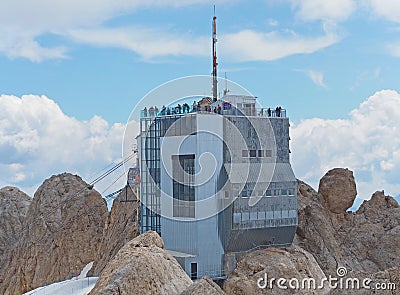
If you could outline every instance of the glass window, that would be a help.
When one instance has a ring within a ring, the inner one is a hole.
[[[256,157],[256,154],[257,150],[250,150],[250,157],[252,157],[252,158]]]
[[[250,212],[250,220],[254,221],[258,219],[257,214],[257,212]]]
[[[249,157],[249,151],[247,150],[242,150],[242,157]]]
[[[271,196],[271,190],[269,189],[267,189],[265,195],[267,196]]]
[[[240,223],[241,219],[241,214],[240,212],[236,213],[235,211],[234,215],[234,219],[233,222],[236,223]]]
[[[242,212],[242,221],[245,222],[250,220],[250,216],[249,212]]]
[[[224,196],[227,200],[229,197],[229,191],[224,191]]]
[[[266,218],[266,212],[264,211],[259,211],[258,214],[258,220],[265,220]]]
[[[194,178],[190,176],[194,173],[194,154],[190,155],[172,155],[173,181],[173,216],[180,217],[195,217],[195,207],[194,203],[195,199],[195,195]]]
[[[282,218],[288,218],[289,217],[289,213],[288,210],[283,210],[282,213]]]

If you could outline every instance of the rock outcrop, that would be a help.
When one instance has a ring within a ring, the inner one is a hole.
[[[113,202],[112,208],[108,215],[103,232],[101,242],[98,249],[93,267],[88,274],[94,276],[99,276],[106,265],[127,242],[138,236],[140,232],[138,227],[139,207],[139,203],[135,201],[138,199],[130,187],[126,186]],[[125,201],[129,199],[129,203]]]
[[[17,243],[20,237],[21,232],[23,227],[23,223],[26,217],[27,212],[32,200],[29,196],[24,193],[17,188],[13,187],[5,187],[0,190],[0,257],[2,257],[5,251]]]
[[[347,209],[351,207],[354,201],[357,194],[356,186],[353,174],[353,172],[347,169],[340,168],[336,168],[327,172],[321,179],[319,183],[318,193],[319,193],[327,207],[331,212],[338,213],[345,213]]]
[[[78,176],[65,173],[50,178],[43,183],[36,192],[23,223],[24,230],[20,233],[20,239],[16,245],[3,255],[0,267],[0,273],[2,280],[0,287],[0,294],[18,294],[52,282],[64,280],[73,276],[88,263],[94,260],[98,245],[101,239],[107,213],[106,204],[98,192],[92,189]]]
[[[330,295],[341,295],[345,293],[347,295],[368,295],[372,294],[381,295],[397,295],[400,293],[399,289],[400,283],[400,268],[396,267],[397,268],[391,268],[384,271],[380,271],[375,273],[371,273],[351,271],[343,278],[343,282],[344,288],[339,287],[332,289]],[[354,286],[359,286],[359,289],[355,288],[350,281],[345,281],[348,279],[355,280]],[[346,284],[351,288],[345,289]]]
[[[298,183],[299,224],[297,232],[297,239],[302,247],[314,255],[326,275],[335,274],[337,267],[343,266],[350,270],[369,273],[379,272],[400,265],[400,210],[399,205],[391,196],[385,196],[383,192],[376,192],[370,200],[364,202],[355,213],[351,212],[333,213],[331,205],[323,201],[323,197],[306,184],[300,181]],[[325,186],[324,192],[340,203],[340,198],[345,195],[334,188],[330,191]],[[337,174],[339,180],[331,179],[330,183],[343,183],[341,175]],[[340,211],[348,206],[346,200],[343,204]],[[353,185],[348,185],[351,192]],[[349,183],[352,176],[347,179]]]
[[[299,280],[314,278],[317,282],[326,276],[312,255],[300,247],[294,245],[286,249],[269,248],[257,251],[244,255],[239,261],[236,268],[228,277],[224,285],[224,291],[228,294],[242,295],[249,294],[310,294],[308,293],[302,293],[302,290],[296,290],[289,287],[288,282],[284,283],[287,289],[278,288],[277,281],[280,277],[289,281],[292,278]],[[315,294],[327,294],[327,290],[315,290]],[[274,278],[276,279],[270,285],[270,281]]]
[[[179,295],[223,295],[225,294],[222,290],[210,277],[206,276],[202,278],[197,280],[192,284],[184,291]]]
[[[152,231],[148,231],[132,240],[122,247],[111,261],[107,265],[102,272],[95,286],[90,293],[90,295],[136,294],[179,294],[193,283],[176,260],[169,253],[164,250],[164,243],[161,237],[156,233]]]

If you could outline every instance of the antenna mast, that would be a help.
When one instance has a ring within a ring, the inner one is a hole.
[[[216,43],[217,45],[216,21],[215,10],[215,6],[214,4],[214,8],[213,27],[212,46],[213,64],[212,80],[213,82],[212,86],[213,90],[213,100],[216,101],[217,101],[217,64],[218,66],[217,59],[217,54],[216,50],[217,48]]]

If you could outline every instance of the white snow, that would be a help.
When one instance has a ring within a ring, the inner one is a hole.
[[[94,262],[93,261],[89,263],[83,268],[83,269],[80,274],[79,273],[78,279],[82,279],[87,277],[87,274],[92,267]]]
[[[24,294],[25,295],[83,295],[87,295],[93,288],[99,277],[85,277],[93,265],[93,262],[91,262],[85,266],[78,277],[68,280],[41,287]]]

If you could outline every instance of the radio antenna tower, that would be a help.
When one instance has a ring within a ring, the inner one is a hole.
[[[213,28],[212,45],[213,67],[212,78],[213,85],[212,83],[213,93],[213,100],[214,102],[217,101],[217,64],[218,66],[217,59],[217,45],[216,47],[217,41],[216,23],[215,6],[214,4]]]

